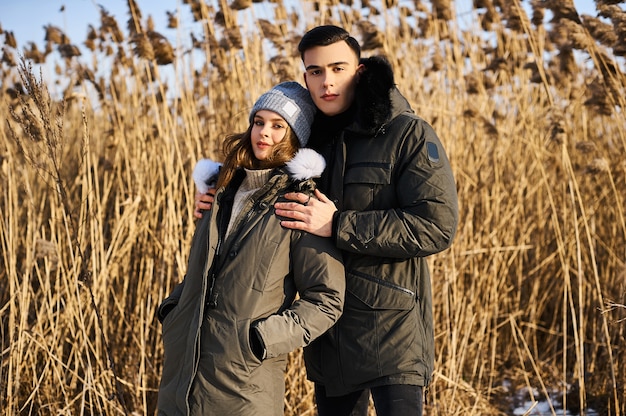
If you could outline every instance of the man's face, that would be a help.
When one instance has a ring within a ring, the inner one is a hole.
[[[304,76],[306,85],[317,108],[326,115],[333,116],[341,113],[347,110],[353,102],[359,73],[362,69],[355,53],[344,40],[325,46],[318,46],[304,51],[303,60],[305,68]]]

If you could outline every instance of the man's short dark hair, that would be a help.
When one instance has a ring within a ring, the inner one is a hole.
[[[318,26],[310,30],[304,35],[299,43],[298,50],[303,60],[305,51],[318,46],[327,46],[344,40],[355,53],[357,57],[357,60],[360,60],[361,50],[360,46],[357,40],[353,37],[344,29],[340,27],[332,25],[325,25],[321,26]]]

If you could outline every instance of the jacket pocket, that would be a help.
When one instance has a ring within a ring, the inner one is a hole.
[[[347,166],[344,176],[344,184],[364,183],[383,184],[390,184],[391,180],[391,164],[386,162],[361,162],[363,163],[354,164]]]
[[[348,166],[344,175],[344,208],[358,210],[377,209],[389,203],[387,200],[392,195],[384,195],[381,191],[383,188],[389,186],[391,182],[391,164],[383,162],[365,162]]]
[[[405,310],[409,310],[416,306],[416,295],[413,291],[382,279],[377,278],[367,274],[354,271],[347,272],[347,285],[346,290],[370,308],[372,309]]]
[[[162,325],[164,321],[171,311],[176,307],[178,302],[174,300],[168,298],[158,307],[157,312],[157,318]]]
[[[281,243],[271,240],[273,239],[267,239],[258,243],[263,249],[256,251],[260,253],[252,260],[248,258],[242,261],[246,262],[248,269],[243,271],[253,277],[251,287],[256,291],[261,292],[265,292],[266,285],[271,278],[272,267],[277,253]]]
[[[252,320],[247,319],[236,322],[237,332],[237,337],[242,357],[242,363],[245,367],[248,373],[250,373],[260,366],[263,361],[257,357],[252,350],[250,337],[251,321]]]
[[[186,338],[189,325],[184,317],[181,319],[179,312],[179,308],[176,303],[163,319],[162,324],[163,343],[165,347],[173,343],[180,342]]]

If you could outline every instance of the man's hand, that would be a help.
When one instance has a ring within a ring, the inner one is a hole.
[[[195,198],[195,202],[194,217],[198,219],[202,218],[202,211],[210,209],[214,201],[215,192],[216,190],[212,188],[207,191],[207,193],[203,194],[196,191]]]
[[[284,195],[286,199],[298,202],[279,202],[275,204],[276,215],[292,219],[281,221],[281,225],[287,228],[293,229],[302,230],[321,237],[330,237],[332,234],[332,225],[333,215],[337,210],[336,205],[317,189],[315,191],[315,198],[309,198],[306,194],[300,193],[288,193]]]

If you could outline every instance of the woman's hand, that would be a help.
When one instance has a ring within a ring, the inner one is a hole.
[[[213,188],[204,193],[196,192],[195,196],[194,215],[195,218],[200,219],[202,218],[204,210],[208,210],[211,208],[214,201],[215,191],[217,191]]]

